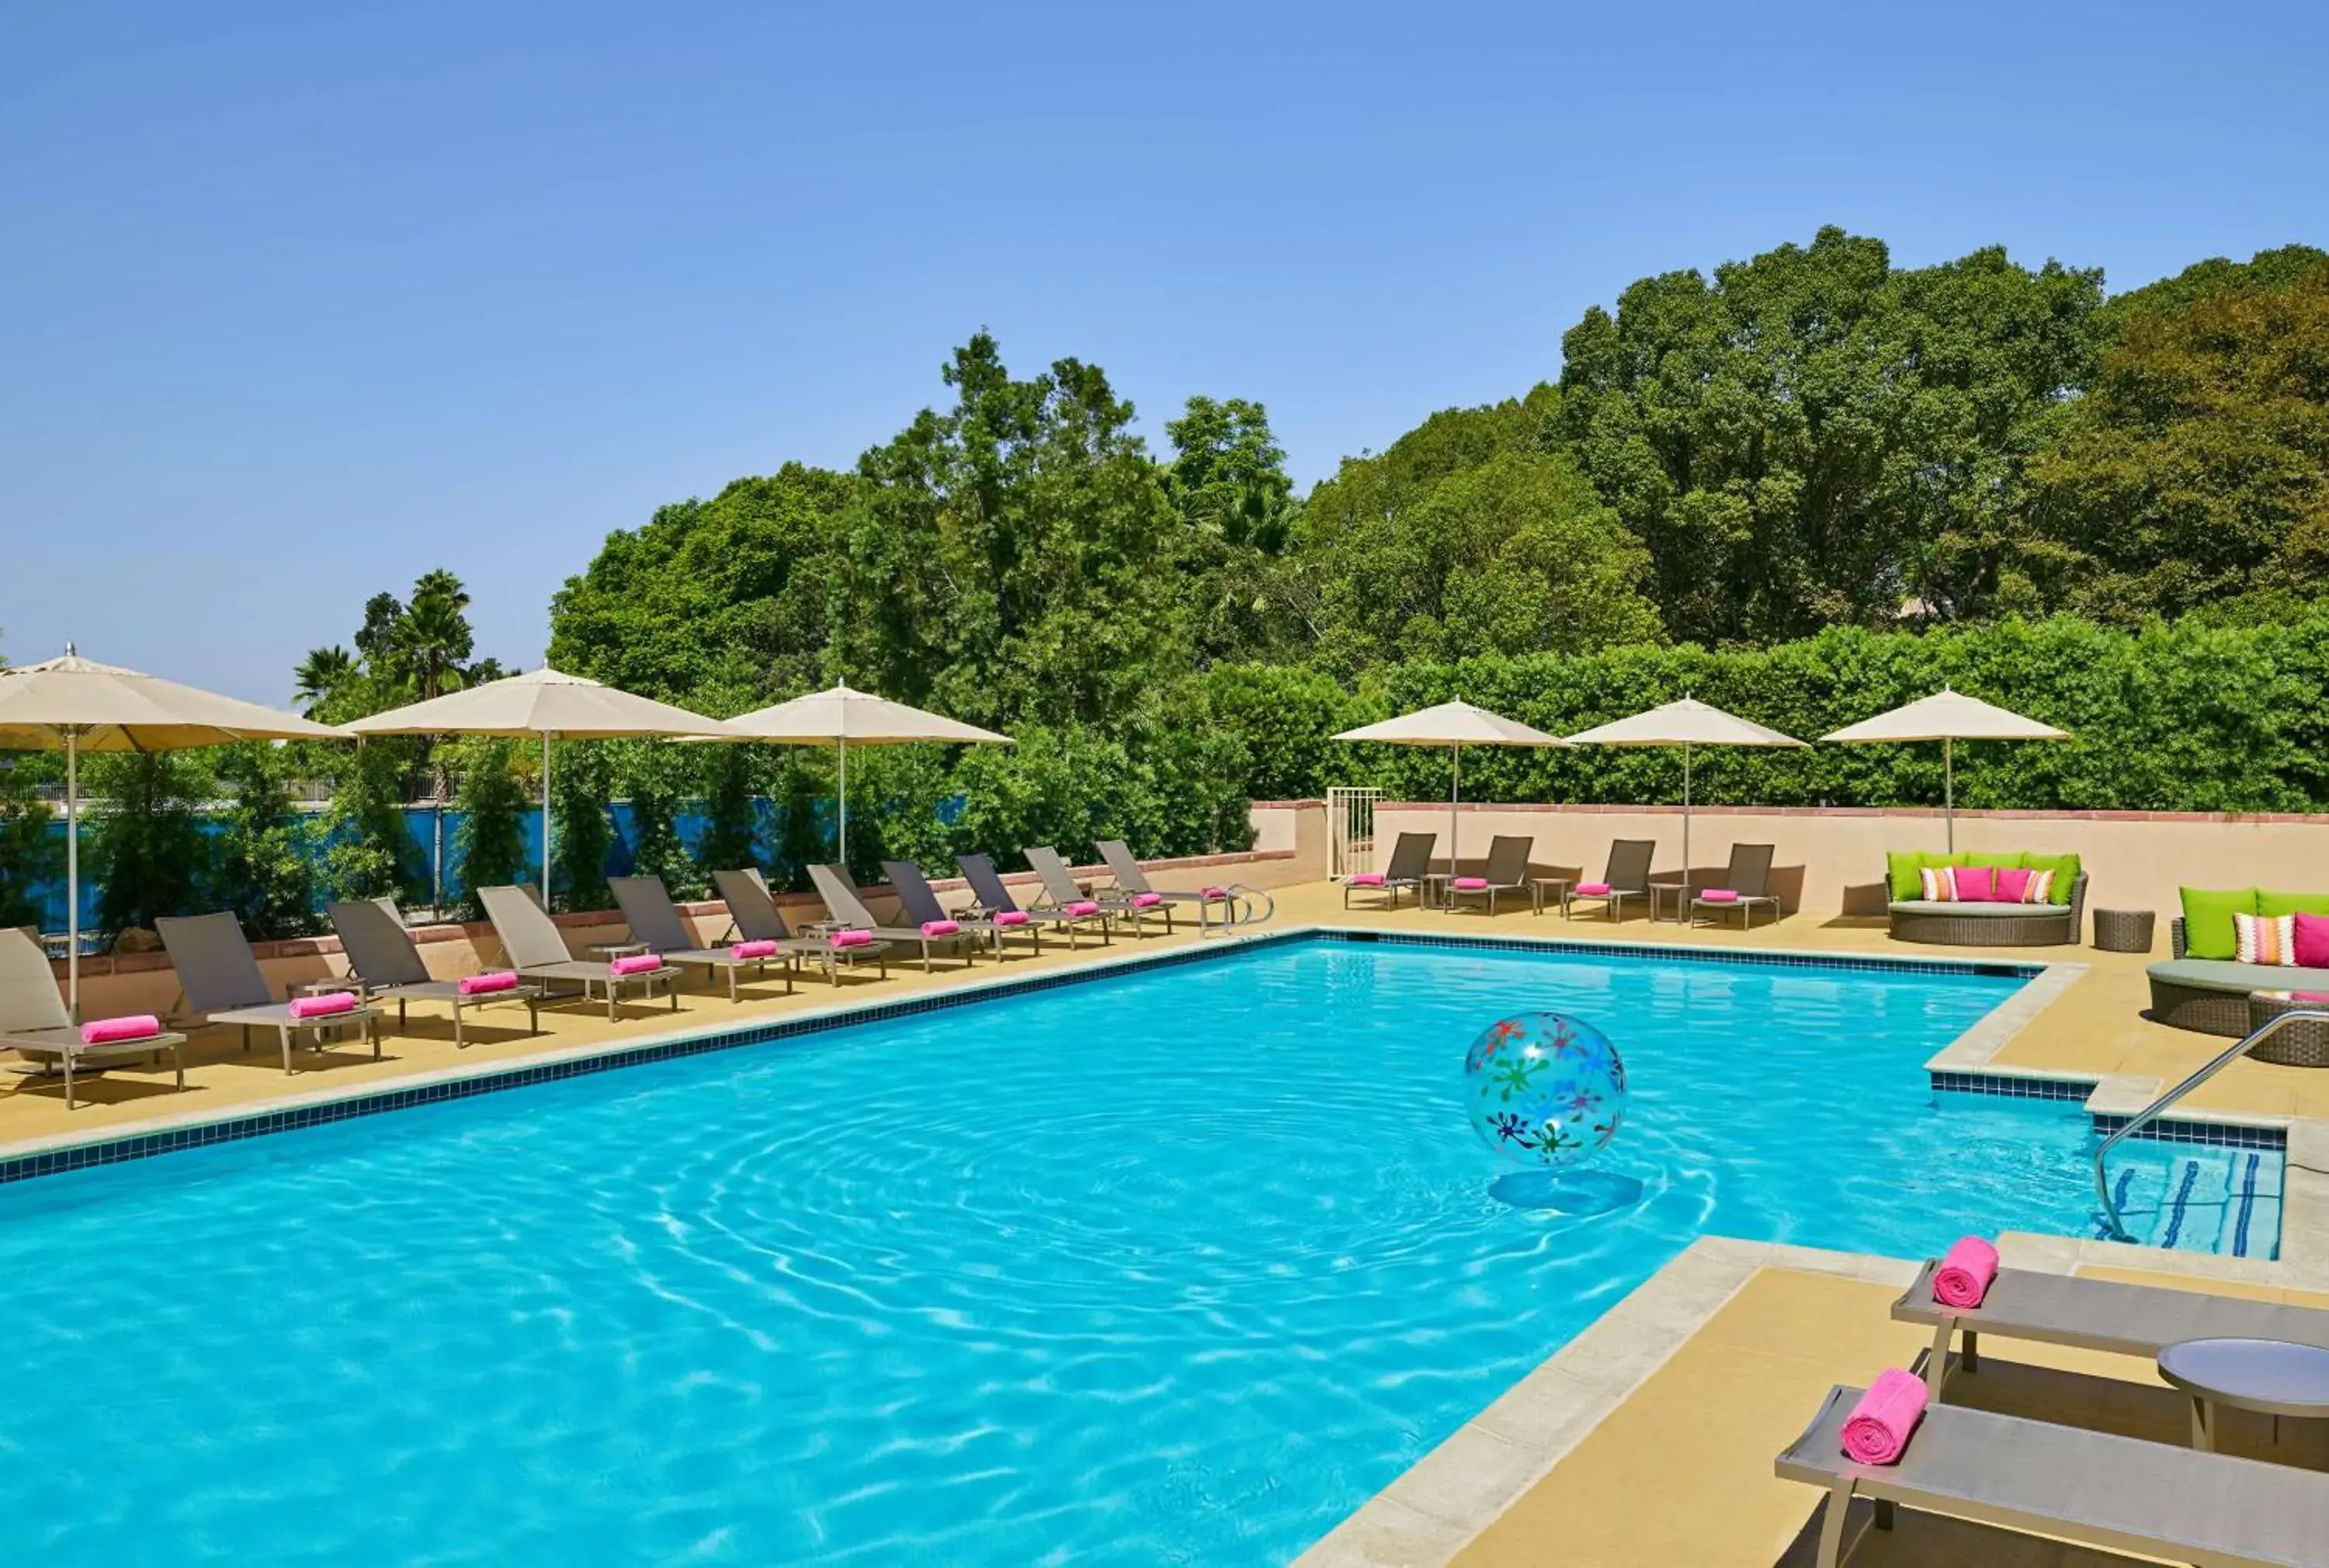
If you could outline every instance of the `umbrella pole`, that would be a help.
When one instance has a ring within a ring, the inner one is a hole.
[[[552,909],[551,873],[552,833],[551,797],[552,788],[552,744],[550,732],[544,731],[542,735],[542,894],[543,907],[546,913]]]
[[[837,737],[838,752],[838,860],[843,867],[846,867],[847,801],[846,749],[846,736]]]
[[[1693,748],[1686,742],[1683,746],[1684,759],[1683,823],[1683,831],[1682,901],[1686,903],[1690,896],[1691,859],[1692,772]]]
[[[1953,738],[1944,737],[1945,765],[1945,823],[1947,852],[1954,854],[1953,758]]]
[[[1460,743],[1452,747],[1453,769],[1451,783],[1450,811],[1450,844],[1447,903],[1453,908],[1454,878],[1458,873],[1457,841],[1458,827],[1457,804],[1460,796],[1461,747]]]
[[[80,948],[78,903],[77,734],[69,728],[64,734],[67,767],[68,895],[68,987],[69,1018],[77,1024],[80,1020],[78,991]]]

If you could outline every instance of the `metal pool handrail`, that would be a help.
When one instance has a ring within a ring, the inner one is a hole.
[[[2104,1138],[2094,1155],[2094,1169],[2097,1190],[2109,1230],[2108,1240],[2132,1243],[2135,1238],[2126,1230],[2117,1204],[2110,1191],[2106,1168],[2107,1153],[2118,1143],[2142,1129],[2242,1056],[2285,1027],[2303,1019],[2329,1024],[2329,1008],[2303,1008],[2280,1013],[2253,1030],[2135,1114]]]

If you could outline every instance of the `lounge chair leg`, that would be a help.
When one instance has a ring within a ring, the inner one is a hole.
[[[1891,1531],[1895,1526],[1896,1505],[1891,1498],[1872,1499],[1873,1521],[1874,1526],[1878,1530]]]
[[[69,1112],[77,1108],[75,1083],[74,1053],[68,1048],[63,1054],[63,1070]]]
[[[463,1012],[460,1003],[457,999],[453,1003],[452,1014],[457,1050],[466,1049],[466,1044]],[[400,1003],[401,1015],[403,1004]]]
[[[1924,1374],[1932,1399],[1938,1403],[1949,1373],[1949,1353],[1956,1325],[1954,1319],[1946,1319],[1937,1328],[1932,1344],[1926,1354],[1927,1364]]]
[[[1816,1561],[1819,1568],[1840,1568],[1844,1526],[1853,1490],[1853,1481],[1849,1476],[1838,1476],[1831,1484],[1826,1500]]]
[[[1963,1370],[1968,1373],[1979,1372],[1978,1337],[1975,1331],[1968,1329],[1963,1333],[1961,1343],[1960,1362]]]
[[[176,1089],[180,1092],[184,1091],[185,1084],[182,1047],[173,1045],[171,1050],[175,1075]]]
[[[287,1076],[292,1075],[294,1071],[292,1057],[291,1033],[288,1026],[279,1028],[283,1066]]]

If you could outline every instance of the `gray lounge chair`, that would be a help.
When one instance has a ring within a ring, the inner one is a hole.
[[[1098,846],[1116,881],[1117,888],[1128,896],[1150,895],[1170,903],[1196,906],[1202,935],[1207,934],[1217,917],[1225,928],[1240,925],[1241,908],[1246,921],[1268,919],[1274,913],[1274,903],[1266,893],[1243,884],[1192,890],[1164,889],[1154,887],[1124,840],[1100,840]],[[1258,916],[1251,915],[1251,903],[1259,898],[1268,912]]]
[[[2329,1513],[2329,1474],[1961,1407],[1929,1405],[1897,1465],[1863,1467],[1843,1457],[1841,1429],[1862,1391],[1840,1385],[1831,1390],[1806,1430],[1774,1462],[1777,1477],[1824,1488],[1827,1493],[1817,1555],[1818,1568],[1836,1568],[1843,1562],[1848,1506],[1857,1497],[1872,1500],[1878,1528],[1892,1528],[1897,1506],[2117,1552],[2221,1568],[2302,1568],[2321,1563]]]
[[[953,919],[964,931],[991,942],[999,962],[1005,929],[965,912],[948,912],[916,861],[892,860],[884,863],[884,873],[900,903],[901,916],[918,928],[924,923]],[[1035,952],[1040,953],[1041,929],[1032,923],[1009,929],[1026,934]]]
[[[1033,846],[1024,851],[1031,869],[1038,875],[1050,906],[1062,907],[1082,901],[1098,905],[1105,925],[1120,921],[1137,931],[1146,924],[1161,918],[1169,935],[1174,920],[1170,901],[1151,890],[1145,895],[1117,887],[1087,891],[1078,883],[1063,858],[1051,846]]]
[[[1779,899],[1769,892],[1769,875],[1776,848],[1768,844],[1734,844],[1723,879],[1712,887],[1737,893],[1733,900],[1709,900],[1703,888],[1692,897],[1691,923],[1694,925],[1702,913],[1718,919],[1733,909],[1741,913],[1743,929],[1751,929],[1753,908],[1768,904],[1775,923],[1781,914]]]
[[[1419,906],[1421,902],[1437,835],[1426,832],[1402,832],[1395,842],[1381,883],[1355,886],[1347,881],[1343,887],[1345,909],[1352,907],[1353,895],[1359,893],[1376,895],[1381,906],[1397,909],[1401,892],[1413,892]]]
[[[1455,908],[1462,899],[1483,899],[1487,915],[1494,915],[1499,893],[1526,893],[1533,840],[1526,835],[1500,835],[1494,838],[1483,870],[1484,887],[1457,887],[1452,877],[1449,886],[1449,908]]]
[[[1587,901],[1598,902],[1613,922],[1622,920],[1624,901],[1630,897],[1646,900],[1650,897],[1650,875],[1656,846],[1654,840],[1614,840],[1602,881],[1610,890],[1608,894],[1588,894],[1572,887],[1566,892],[1562,900],[1564,917],[1571,916],[1575,904]]]
[[[636,985],[645,1000],[652,1000],[656,985],[664,988],[673,1011],[678,1010],[678,996],[673,984],[681,972],[667,963],[637,973],[617,975],[609,963],[572,959],[556,924],[530,890],[517,886],[505,885],[476,890],[511,965],[523,979],[544,983],[545,1000],[558,1000],[547,991],[550,982],[563,981],[576,982],[581,1000],[589,1001],[594,986],[603,990],[608,1022],[615,1021],[619,996],[625,987]]]
[[[775,940],[806,957],[815,956],[822,965],[828,982],[839,986],[839,967],[871,961],[879,965],[881,976],[885,979],[888,944],[882,942],[838,949],[827,940],[806,935],[796,936],[788,928],[759,869],[750,868],[712,873],[714,883],[730,914],[733,935],[747,940]]]
[[[410,1001],[443,1002],[450,1006],[457,1049],[466,1048],[464,1009],[520,1000],[528,1008],[530,1033],[539,1035],[540,986],[522,983],[512,990],[464,995],[460,981],[432,978],[392,899],[334,902],[326,909],[357,987],[368,1001],[396,1002],[400,1028],[406,1024]]]
[[[611,877],[608,882],[628,926],[630,937],[671,964],[725,974],[731,1003],[740,1002],[739,978],[748,969],[758,978],[765,978],[770,957],[740,958],[729,948],[705,948],[696,945],[659,876]],[[797,955],[812,944],[789,941],[783,944],[773,960],[779,962],[787,994],[793,994]]]
[[[878,920],[865,905],[862,896],[844,868],[830,863],[809,867],[811,879],[836,929],[871,931],[880,943],[894,942],[919,946],[925,972],[932,972],[933,944],[944,944],[965,956],[966,966],[973,962],[978,940],[976,933],[959,932],[950,935],[927,935],[916,925],[891,925]]]
[[[1940,1263],[1928,1259],[1917,1279],[1891,1308],[1892,1319],[1932,1329],[1936,1337],[1917,1367],[1938,1394],[1952,1370],[1976,1373],[1981,1333],[2152,1359],[2166,1346],[2194,1338],[2235,1338],[2271,1339],[2329,1348],[2329,1310],[2028,1270],[2000,1269],[1978,1308],[1955,1309],[1932,1300],[1932,1286]],[[1961,1336],[1961,1350],[1953,1366],[1948,1353],[1953,1334]]]
[[[957,862],[970,887],[975,900],[974,913],[984,919],[1016,913],[1024,913],[1030,925],[1041,924],[1067,934],[1071,950],[1077,946],[1078,931],[1098,919],[1105,945],[1110,941],[1104,910],[1096,915],[1073,915],[1059,909],[1030,907],[1023,909],[1013,898],[988,856],[981,854],[958,855]]]
[[[54,1058],[61,1066],[68,1110],[77,1108],[76,1075],[100,1065],[149,1054],[157,1062],[165,1050],[175,1066],[177,1089],[184,1091],[183,1034],[165,1032],[127,1041],[85,1045],[55,982],[49,961],[41,944],[18,929],[0,930],[0,1049],[13,1049],[26,1056]]]
[[[174,966],[185,1009],[207,1025],[233,1024],[240,1028],[242,1049],[249,1049],[252,1027],[273,1028],[278,1032],[285,1074],[293,1073],[292,1043],[295,1034],[309,1034],[316,1049],[322,1049],[325,1033],[360,1023],[376,1060],[381,1056],[377,1008],[363,1001],[352,1011],[303,1018],[293,1018],[290,1002],[276,1000],[234,914],[222,912],[186,917],[157,917],[155,927]]]

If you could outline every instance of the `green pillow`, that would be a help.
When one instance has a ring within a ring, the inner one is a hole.
[[[2329,917],[2329,894],[2287,893],[2258,890],[2256,913],[2268,917],[2301,914]]]
[[[2185,955],[2192,959],[2231,960],[2237,958],[2238,947],[2233,915],[2258,913],[2258,891],[2253,888],[2212,891],[2185,887],[2179,890],[2184,923]]]
[[[2026,852],[2022,859],[2023,866],[2033,871],[2051,871],[2055,873],[2051,898],[2055,905],[2066,906],[2070,902],[2072,886],[2081,872],[2080,858],[2075,854],[2050,855]]]
[[[2028,864],[2028,858],[2020,852],[1995,854],[1972,853],[1962,857],[1962,863],[1975,868],[2023,869]]]
[[[1955,867],[1973,863],[1966,853],[1943,855],[1926,852],[1909,851],[1906,852],[1888,852],[1888,877],[1891,897],[1895,901],[1913,901],[1922,897],[1922,886],[1919,872],[1926,868]]]

